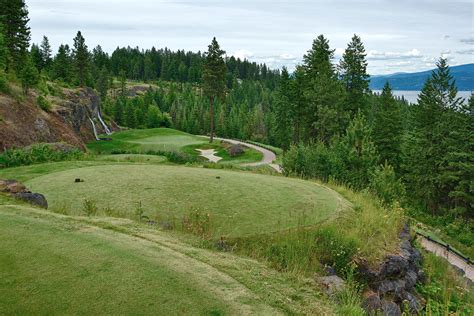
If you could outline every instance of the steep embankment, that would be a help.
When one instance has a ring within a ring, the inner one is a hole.
[[[99,133],[106,133],[105,127],[100,121],[100,100],[96,92],[88,87],[80,89],[61,89],[57,96],[48,96],[47,100],[51,105],[51,109],[48,113],[37,106],[37,94],[33,91],[27,96],[15,97],[11,95],[0,94],[0,151],[14,147],[21,147],[40,142],[65,142],[80,148],[85,148],[84,143],[95,138],[91,119]]]

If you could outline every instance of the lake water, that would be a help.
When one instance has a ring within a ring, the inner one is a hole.
[[[393,95],[400,98],[403,96],[408,102],[413,103],[417,103],[417,99],[420,92],[421,91],[413,91],[399,90],[395,90],[391,92],[393,93]],[[466,98],[466,102],[468,100],[471,95],[471,91],[458,91],[458,97]],[[380,94],[383,90],[373,90],[374,93]]]

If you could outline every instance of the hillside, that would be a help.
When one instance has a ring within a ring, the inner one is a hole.
[[[375,90],[382,90],[385,82],[389,82],[393,90],[421,90],[425,82],[430,76],[433,70],[413,73],[397,73],[388,75],[372,76],[370,83],[370,89]],[[450,71],[454,79],[455,79],[458,90],[463,91],[470,91],[474,90],[474,64],[466,64],[464,65],[454,66],[450,67]]]
[[[14,147],[22,147],[41,142],[45,143],[64,142],[84,150],[86,142],[95,139],[93,124],[98,133],[105,133],[105,128],[101,123],[99,118],[100,108],[100,101],[96,92],[89,88],[78,88],[74,89],[55,87],[54,95],[50,94],[46,99],[52,109],[46,111],[40,108],[37,98],[40,92],[31,91],[29,95],[25,96],[15,91],[16,87],[12,84],[10,94],[0,93],[0,151]]]

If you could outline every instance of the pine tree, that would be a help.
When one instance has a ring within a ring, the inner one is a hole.
[[[365,49],[360,37],[356,35],[354,35],[347,47],[340,62],[339,71],[340,69],[340,76],[347,92],[347,97],[345,107],[351,114],[351,117],[356,114],[359,109],[364,111],[366,106],[366,96],[369,90],[369,85],[370,77],[367,73],[367,65]]]
[[[386,82],[380,97],[377,102],[374,112],[374,117],[373,138],[379,154],[382,163],[388,162],[398,174],[399,171],[401,156],[401,146],[403,130],[402,122],[402,118],[399,106],[392,94],[392,91],[388,82]]]
[[[38,70],[41,70],[42,65],[42,61],[40,49],[38,45],[33,43],[31,46],[30,52],[30,56],[33,63]]]
[[[123,116],[125,126],[129,127],[130,128],[136,128],[138,123],[137,121],[137,117],[136,115],[137,113],[134,106],[133,106],[131,102],[127,102],[127,103],[124,110]]]
[[[277,143],[283,150],[287,150],[291,144],[292,136],[292,125],[291,118],[292,114],[291,112],[292,106],[290,102],[291,98],[290,93],[290,85],[291,81],[286,67],[283,67],[275,104],[275,130]]]
[[[80,31],[79,30],[74,40],[74,45],[73,54],[74,62],[80,86],[82,87],[85,85],[89,75],[89,62],[90,58],[88,50],[86,45],[85,40]]]
[[[342,140],[342,144],[345,152],[343,155],[345,162],[347,173],[345,176],[345,181],[350,184],[359,189],[361,189],[367,186],[369,182],[371,172],[375,168],[378,158],[375,146],[372,141],[372,132],[363,114],[359,111],[349,125],[345,135]]]
[[[148,107],[147,115],[147,120],[146,124],[148,128],[157,128],[161,126],[162,120],[162,114],[156,104],[153,104]]]
[[[105,100],[107,96],[107,92],[109,87],[109,77],[107,69],[104,65],[99,73],[99,77],[97,81],[97,87],[96,87],[98,91],[102,101],[106,101]]]
[[[49,69],[52,60],[51,55],[52,52],[51,49],[48,38],[44,35],[43,38],[40,48],[40,52],[41,60],[42,64],[40,69]]]
[[[72,59],[70,50],[68,45],[63,45],[61,44],[55,57],[52,63],[52,69],[51,74],[54,79],[59,79],[65,82],[70,82],[72,70]]]
[[[19,72],[25,62],[27,57],[30,38],[30,29],[28,25],[29,20],[27,7],[24,0],[0,0],[0,6],[1,10],[0,17],[0,21],[3,25],[4,28],[5,42],[8,49],[10,60],[7,64],[7,70],[11,69]]]
[[[332,61],[334,57],[334,50],[330,49],[328,40],[322,34],[313,41],[312,47],[304,57],[304,64],[303,68],[305,72],[304,87],[304,97],[306,100],[306,142],[318,140],[328,143],[332,137],[344,131],[345,125],[347,120],[342,110],[342,105],[344,94],[342,87],[337,78]]]
[[[457,89],[448,67],[446,59],[441,58],[437,64],[437,68],[426,82],[418,98],[418,104],[413,107],[412,129],[405,146],[405,157],[404,161],[405,179],[408,190],[412,197],[423,202],[422,206],[431,211],[433,215],[448,207],[450,202],[448,197],[453,185],[448,185],[449,180],[445,172],[449,165],[449,155],[451,139],[450,132],[455,122],[452,117],[451,113],[459,108],[461,101],[457,96]]]
[[[6,45],[6,43],[4,31],[4,27],[1,21],[0,22],[0,73],[4,71],[7,65],[8,57],[9,56],[8,49]]]
[[[213,143],[214,131],[214,103],[216,98],[220,99],[224,99],[225,95],[226,81],[226,66],[223,57],[225,51],[220,49],[219,45],[215,37],[214,37],[211,43],[208,47],[208,51],[205,56],[205,61],[202,78],[203,82],[203,91],[205,96],[209,98],[210,106],[210,142]]]
[[[30,88],[35,86],[38,83],[39,79],[39,75],[38,71],[34,65],[29,55],[27,55],[26,60],[19,75],[22,84],[23,90],[25,95],[27,95]]]

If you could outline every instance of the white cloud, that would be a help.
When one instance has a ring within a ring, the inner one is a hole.
[[[280,55],[279,58],[283,60],[294,60],[296,59],[295,56],[291,55],[293,54],[288,53],[284,53]]]
[[[234,57],[242,60],[246,59],[250,59],[250,58],[254,57],[254,53],[248,50],[244,49],[240,49],[233,53],[232,56],[234,56]]]
[[[460,50],[456,51],[456,53],[466,55],[473,55],[474,53],[474,48],[472,49]]]
[[[406,52],[382,52],[375,50],[370,50],[367,54],[367,59],[370,60],[385,60],[404,59],[417,58],[421,58],[423,57],[420,51],[419,50],[415,48],[411,50]]]
[[[474,37],[470,37],[472,38],[466,38],[459,40],[463,43],[470,45],[474,45]]]

